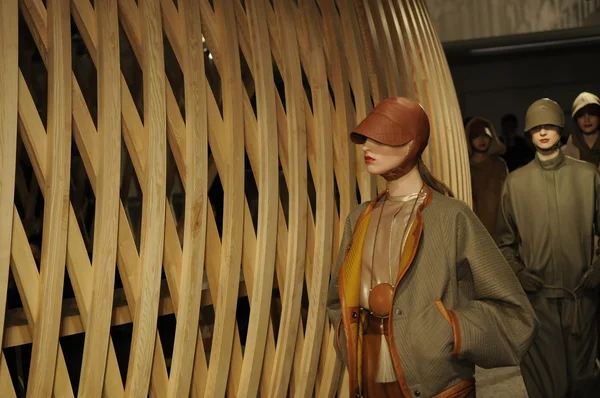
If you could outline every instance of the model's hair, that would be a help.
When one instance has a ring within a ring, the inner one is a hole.
[[[420,157],[419,156],[418,165],[418,170],[421,177],[425,184],[426,184],[434,190],[442,194],[443,195],[448,196],[454,198],[453,192],[442,182],[433,176]]]

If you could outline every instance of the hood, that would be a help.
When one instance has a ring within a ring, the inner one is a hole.
[[[494,128],[490,121],[482,117],[474,117],[469,121],[465,127],[465,131],[469,156],[473,155],[472,154],[472,148],[470,136],[472,131],[476,129],[482,129],[487,128],[489,133],[491,137],[490,145],[487,152],[488,155],[503,155],[505,152],[505,145],[500,141]]]
[[[600,106],[600,99],[595,95],[591,93],[587,92],[581,92],[576,98],[573,103],[572,108],[572,112],[571,116],[575,121],[577,112],[583,108],[588,105],[595,105]]]

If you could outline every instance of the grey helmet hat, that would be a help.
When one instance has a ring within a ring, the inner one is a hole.
[[[553,125],[557,126],[562,130],[565,124],[564,112],[558,103],[548,98],[543,98],[536,101],[530,105],[526,113],[525,122],[525,132],[529,132],[535,127],[543,125]]]

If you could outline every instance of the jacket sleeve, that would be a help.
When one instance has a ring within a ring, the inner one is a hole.
[[[513,216],[513,209],[509,192],[509,186],[506,181],[503,186],[500,201],[500,207],[498,213],[498,217],[495,237],[498,248],[514,272],[515,274],[524,269],[525,266],[518,253],[519,237],[517,228]]]
[[[352,227],[350,218],[350,214],[346,219],[342,238],[339,249],[338,258],[334,267],[332,274],[328,291],[327,302],[327,310],[329,318],[336,333],[336,340],[334,346],[339,358],[342,359],[341,349],[339,346],[339,339],[342,338],[340,329],[344,327],[340,323],[342,315],[338,287],[338,276],[339,270],[343,262],[352,238]]]
[[[595,188],[596,201],[595,208],[594,231],[595,238],[594,241],[596,244],[593,263],[592,262],[592,267],[595,268],[600,269],[600,168],[596,170],[594,178]]]
[[[537,332],[538,322],[533,310],[515,275],[482,225],[470,209],[466,208],[457,214],[457,244],[456,251],[458,284],[459,294],[466,299],[452,310],[448,311],[454,331],[454,344],[453,355],[471,362],[483,368],[517,365],[529,348]]]

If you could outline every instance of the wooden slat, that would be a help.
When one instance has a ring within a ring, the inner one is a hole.
[[[92,297],[87,325],[87,332],[84,345],[81,373],[81,380],[78,396],[99,396],[102,392],[105,366],[98,368],[98,364],[105,364],[107,356],[112,308],[112,293],[114,285],[118,230],[121,138],[120,123],[120,81],[118,24],[116,0],[100,0],[95,3],[98,21],[99,53],[98,72],[98,133],[100,137],[100,163],[97,178],[95,224],[93,251],[93,278]]]
[[[15,177],[17,157],[17,124],[18,70],[18,0],[9,0],[0,3],[0,91],[3,95],[0,95],[0,292],[4,292],[8,287],[12,225],[12,212],[15,189]],[[6,305],[6,294],[0,294],[0,340],[3,333]],[[4,368],[0,368],[0,375],[2,379],[9,376],[4,374]]]
[[[6,359],[3,354],[0,360],[0,388],[2,388],[3,394],[8,398],[16,397],[16,391],[11,379]]]
[[[230,164],[222,179],[225,196],[224,202],[221,259],[221,271],[219,277],[219,295],[216,303],[217,311],[215,315],[214,334],[211,352],[211,359],[208,371],[205,396],[224,396],[229,365],[228,361],[231,351],[235,317],[230,316],[235,312],[237,297],[237,286],[240,275],[239,268],[241,257],[242,226],[240,210],[243,209],[244,193],[243,171],[244,164],[242,132],[244,128],[239,117],[242,111],[242,105],[238,90],[241,86],[239,53],[237,37],[229,28],[235,24],[232,0],[215,2],[215,15],[218,22],[220,43],[222,43],[222,54],[224,61],[230,66],[222,76],[223,108],[223,119],[226,127]]]
[[[49,39],[48,64],[49,90],[48,99],[48,168],[47,191],[44,214],[40,279],[41,283],[39,294],[45,300],[44,308],[38,314],[37,326],[34,333],[29,381],[28,396],[48,396],[52,392],[60,321],[60,309],[65,269],[68,213],[69,181],[65,176],[69,176],[71,141],[71,80],[70,75],[71,53],[69,4],[59,0],[48,0],[48,33]]]
[[[277,129],[275,113],[271,111],[275,108],[275,87],[273,83],[273,73],[264,0],[258,0],[248,3],[246,8],[249,24],[250,42],[254,55],[252,63],[256,90],[258,119],[258,137],[260,162],[257,186],[260,191],[258,207],[258,223],[256,252],[254,260],[253,292],[244,359],[240,378],[239,389],[249,396],[255,396],[258,390],[259,378],[266,340],[272,293],[275,257],[277,221],[278,189]]]
[[[24,305],[25,313],[27,317],[30,335],[34,335],[36,328],[36,320],[38,316],[40,298],[38,294],[40,287],[39,274],[20,218],[16,208],[13,208],[13,216],[11,258],[11,267],[17,287]],[[66,365],[60,344],[58,347],[58,355],[56,359],[56,373],[54,377],[52,396],[59,397],[74,397]]]
[[[195,346],[199,335],[198,331],[200,303],[201,295],[197,294],[202,288],[206,234],[207,200],[207,165],[208,149],[207,132],[208,128],[204,71],[204,59],[200,10],[198,1],[184,0],[179,4],[186,41],[184,71],[186,106],[186,186],[183,261],[181,275],[180,304],[177,323],[168,392],[168,397],[185,397],[189,395],[194,367],[194,351],[189,348]]]
[[[309,310],[300,368],[301,380],[296,392],[300,396],[307,397],[312,395],[313,391],[323,332],[325,325],[325,305],[332,252],[333,218],[333,160],[332,133],[325,63],[322,40],[317,36],[314,29],[309,28],[308,32],[310,47],[310,63],[304,67],[310,70],[311,86],[315,128],[319,131],[315,138],[316,171],[313,175],[316,191],[316,217],[315,245],[312,276],[309,277],[312,281],[309,293]],[[318,21],[318,13],[315,3],[311,0],[303,0],[301,4],[302,16],[307,26]]]
[[[138,301],[134,321],[132,342],[127,375],[126,396],[140,397],[147,393],[149,384],[155,343],[164,239],[164,227],[166,199],[166,138],[164,134],[166,127],[164,56],[160,5],[152,0],[143,0],[140,5],[140,12],[142,29],[143,57],[142,67],[144,82],[144,129],[147,150],[146,179],[141,183],[145,186],[142,210],[142,235],[140,249],[140,281],[137,294]]]
[[[337,7],[340,13],[341,26],[342,32],[344,38],[343,43],[345,47],[346,60],[347,64],[352,66],[348,71],[350,83],[352,88],[354,99],[354,127],[365,118],[372,109],[369,81],[367,62],[364,49],[360,44],[361,40],[360,31],[355,9],[340,0],[336,0]],[[374,196],[376,188],[375,183],[375,178],[366,171],[366,166],[363,160],[364,155],[361,146],[354,146],[356,173],[361,198],[361,202],[369,199]]]
[[[3,95],[0,95],[0,292],[6,291],[8,287],[10,260],[10,251],[12,236],[12,213],[15,189],[15,177],[17,157],[17,111],[18,77],[18,0],[9,0],[0,3],[0,91]],[[3,352],[0,352],[0,388],[12,397],[16,395]],[[7,294],[0,294],[0,339],[3,338]]]
[[[288,212],[288,232],[286,241],[284,290],[282,294],[282,308],[278,340],[273,366],[274,373],[270,375],[270,382],[268,396],[283,397],[287,393],[294,356],[294,350],[299,328],[302,288],[304,269],[307,208],[308,199],[305,182],[307,177],[306,162],[306,129],[304,123],[304,100],[305,95],[302,85],[301,68],[296,33],[293,20],[291,5],[283,0],[277,0],[275,4],[275,12],[280,30],[279,35],[282,61],[280,67],[285,83],[285,90],[287,131],[285,137],[282,131],[279,136],[287,143],[281,158],[287,160],[285,169],[289,170],[286,177],[289,201]]]
[[[347,216],[356,205],[355,145],[348,138],[348,133],[354,127],[353,110],[350,95],[350,84],[346,64],[346,56],[342,45],[340,21],[333,0],[320,0],[319,3],[322,14],[323,34],[325,38],[326,50],[330,59],[328,75],[332,77],[330,81],[335,99],[335,120],[333,137],[334,169],[339,195],[339,217],[336,211],[334,227],[337,231],[340,227],[338,221],[344,222]],[[327,321],[323,333],[323,339],[316,390],[318,396],[328,396],[332,394],[342,366],[337,359],[332,344],[333,340],[329,338],[329,324]],[[338,251],[340,235],[333,243],[332,255]],[[331,266],[326,275],[330,275],[334,263],[333,256],[329,263]]]
[[[373,22],[368,3],[369,0],[353,0],[354,8],[356,10],[357,20],[361,35],[363,48],[365,52],[368,69],[368,74],[370,83],[371,95],[375,105],[387,97],[387,89],[384,83],[384,75],[379,60],[380,58],[379,43],[377,36],[375,36]]]
[[[81,238],[77,223],[74,217],[69,219],[70,225],[67,265],[81,313],[85,320],[86,310],[91,300],[91,274],[88,270],[91,266]],[[75,140],[81,153],[92,188],[95,189],[96,175],[99,163],[95,145],[97,134],[77,83],[73,77],[74,100],[73,107]],[[20,124],[27,133],[24,140],[38,180],[44,187],[45,175],[40,165],[45,165],[45,135],[32,99],[22,95],[20,99],[31,99],[27,102],[19,101],[19,113],[25,115],[18,120]],[[133,291],[137,291],[137,277],[131,276],[136,272],[132,269],[140,262],[122,205],[120,215],[126,222],[119,227],[119,260],[128,259],[118,262],[125,289],[128,294],[128,303],[132,312],[134,312],[136,302]],[[108,396],[119,396],[123,394],[123,388],[113,347],[110,343],[104,394]],[[32,9],[39,10],[35,14],[38,18],[28,22],[30,29],[37,31],[45,25],[45,9],[33,0],[25,0],[22,6],[25,15]],[[163,356],[162,360],[154,360],[154,366],[157,386],[164,385],[166,394],[166,367]],[[130,105],[127,110],[133,108],[134,112],[128,112],[130,124],[123,126],[131,128],[124,133],[143,130],[134,105]],[[87,26],[95,26],[95,22],[86,20],[86,24],[78,28],[83,31],[88,30],[89,34],[83,36],[95,38],[97,32],[87,29]],[[86,6],[90,7],[89,1],[83,0],[75,0],[74,8]],[[144,159],[145,153],[133,152],[130,156],[135,159]],[[37,35],[40,39],[37,46],[45,45],[46,33]],[[77,15],[94,16],[94,12],[84,11],[73,15],[77,21]],[[29,94],[25,84],[20,82],[20,91]],[[124,95],[125,104],[132,104],[131,96]],[[95,59],[96,49],[94,47],[89,49],[93,59]],[[161,365],[164,370],[162,379],[159,369]],[[132,134],[125,134],[125,140],[131,138]],[[141,144],[132,146],[140,151]],[[130,143],[139,142],[134,136]],[[133,252],[127,251],[127,247],[134,247]],[[160,345],[160,340],[156,339],[157,350]],[[42,54],[46,53],[45,48],[39,48]],[[121,84],[122,89],[128,86]]]
[[[372,21],[372,32],[374,41],[379,43],[379,50],[381,66],[385,74],[381,77],[386,81],[387,96],[401,95],[400,89],[399,74],[395,55],[389,28],[386,17],[386,13],[384,9],[384,2],[373,0],[368,0],[368,6],[366,1],[364,7],[368,7],[367,14],[369,21]]]
[[[119,211],[119,241],[117,263],[126,294],[130,312],[136,312],[139,270],[139,259],[133,235],[129,225],[123,203]],[[134,104],[133,99],[122,74],[121,76],[122,126],[123,138],[125,142],[139,181],[145,181],[145,162],[147,158],[147,149],[143,144],[143,126]],[[80,152],[92,160],[85,165],[93,189],[96,171],[91,167],[98,162],[92,143],[93,122],[87,113],[82,109],[74,108],[74,118],[76,127],[81,124],[82,128],[75,128],[75,136]],[[157,336],[154,340],[154,359],[152,363],[151,383],[150,387],[152,396],[165,396],[167,392],[168,377],[161,342],[157,332]],[[72,0],[73,7],[77,9],[75,21],[80,31],[85,31],[84,38],[89,38],[87,45],[93,60],[96,59],[96,34],[90,27],[96,26],[93,12],[89,12],[90,4],[85,0]],[[122,18],[126,21],[140,21],[136,18],[138,11],[137,7],[124,7],[129,14],[124,14],[120,1],[119,5]],[[176,311],[178,298],[177,289],[170,289],[173,305]],[[174,227],[173,234],[166,239],[165,254],[171,242],[178,239]],[[166,212],[166,230],[174,223],[172,212]],[[164,262],[174,265],[180,265],[181,261],[173,260],[168,255]],[[139,32],[138,25],[131,25],[130,31]],[[137,37],[135,43],[137,47],[141,47],[141,38]],[[179,258],[181,258],[181,248],[177,242],[176,246],[179,250]],[[142,191],[146,186],[142,185]]]
[[[22,75],[19,75],[19,122],[22,138],[33,165],[37,180],[41,182],[42,194],[45,194],[45,183],[47,172],[47,164],[40,159],[41,154],[45,153],[47,138],[41,121],[34,105],[33,100]],[[90,305],[91,299],[92,269],[72,206],[69,210],[67,244],[67,267],[83,321],[87,320],[87,309]],[[105,396],[120,396],[124,392],[112,342],[109,347],[108,363],[106,373]],[[62,374],[57,369],[57,378]],[[66,367],[63,374],[66,375]]]
[[[3,348],[12,347],[32,343],[32,338],[28,321],[29,317],[24,307],[7,311],[7,324],[4,339],[2,343]],[[65,299],[63,302],[63,315],[61,319],[60,337],[69,336],[85,332],[84,321],[75,299]],[[131,314],[129,310],[123,289],[115,289],[114,295],[115,299],[110,322],[110,326],[119,326],[133,322]],[[164,282],[161,286],[161,297],[158,315],[160,316],[173,314],[174,311],[170,297],[168,295],[168,288]],[[123,388],[121,384],[121,395],[123,395]],[[111,396],[110,391],[104,395]],[[108,364],[107,366],[119,365],[115,364]]]

